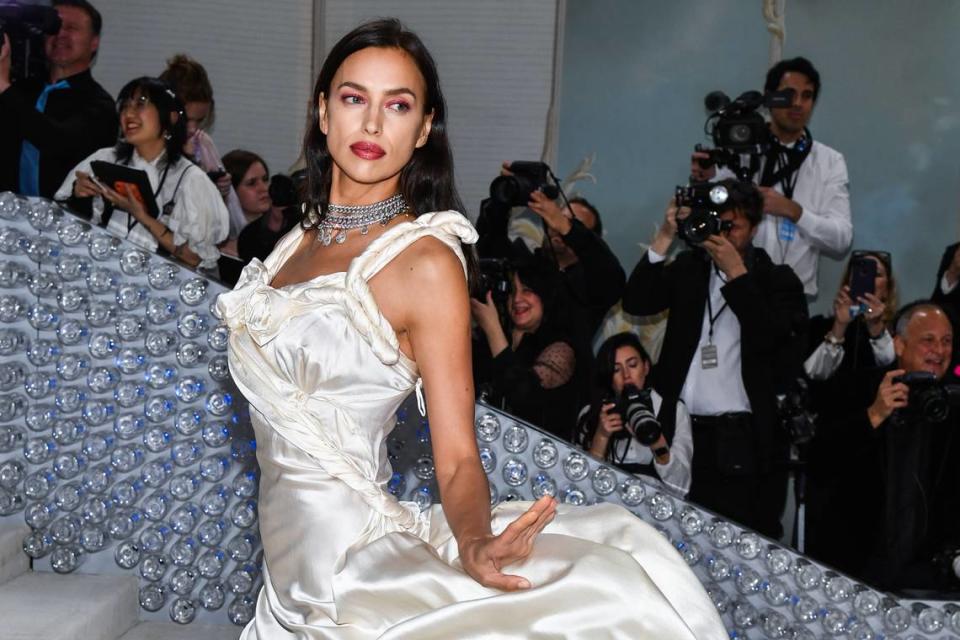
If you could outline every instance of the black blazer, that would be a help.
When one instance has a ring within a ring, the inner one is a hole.
[[[775,435],[778,430],[775,395],[783,391],[800,372],[806,343],[805,334],[808,318],[807,305],[802,283],[788,265],[774,265],[764,249],[750,248],[745,260],[748,273],[725,284],[721,292],[741,325],[741,350],[743,383],[753,411],[760,467],[766,469],[774,452]],[[714,264],[702,250],[683,251],[673,262],[651,264],[646,253],[629,277],[623,296],[623,307],[626,312],[637,315],[653,315],[669,309],[669,318],[659,359],[652,373],[652,386],[665,398],[675,398],[679,396],[690,368],[696,356],[709,289],[709,274]]]

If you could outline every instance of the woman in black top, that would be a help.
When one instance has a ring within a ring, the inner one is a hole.
[[[586,350],[576,343],[574,332],[561,324],[560,319],[568,316],[561,311],[562,301],[556,268],[541,261],[530,261],[516,268],[511,275],[511,288],[506,305],[506,322],[502,323],[491,293],[487,291],[485,303],[471,299],[473,316],[484,339],[474,341],[474,369],[478,388],[487,388],[489,400],[497,405],[504,403],[508,411],[566,440],[572,440],[588,359]]]

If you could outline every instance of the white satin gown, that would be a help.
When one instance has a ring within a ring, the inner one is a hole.
[[[464,261],[459,242],[475,242],[477,233],[465,217],[450,211],[428,214],[390,228],[352,261],[348,270],[274,290],[268,284],[303,236],[299,226],[285,236],[264,263],[254,259],[244,270],[235,290],[220,296],[217,307],[230,329],[229,364],[234,380],[250,403],[260,469],[260,531],[264,552],[263,581],[254,616],[241,639],[335,639],[598,638],[727,638],[720,619],[698,580],[662,534],[618,506],[559,507],[557,517],[537,539],[531,557],[504,570],[527,577],[534,586],[527,591],[507,593],[481,586],[461,570],[456,543],[438,504],[422,514],[413,503],[399,502],[385,490],[391,471],[384,442],[395,423],[394,412],[416,386],[419,394],[417,365],[400,352],[396,335],[373,299],[367,281],[410,244],[428,235],[440,239]],[[493,510],[494,532],[499,532],[530,505],[506,502]]]

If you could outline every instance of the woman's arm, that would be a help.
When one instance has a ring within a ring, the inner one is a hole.
[[[688,493],[691,482],[691,466],[694,453],[689,413],[682,401],[677,401],[675,429],[667,462],[663,464],[655,462],[655,469],[663,482],[683,495]]]
[[[458,544],[464,570],[484,586],[510,590],[529,587],[525,578],[503,574],[500,569],[529,555],[534,538],[553,517],[556,505],[552,498],[541,499],[497,537],[492,534],[488,484],[481,466],[473,429],[474,393],[471,369],[469,297],[462,267],[457,257],[443,243],[431,238],[418,241],[390,269],[400,287],[393,287],[393,299],[401,308],[402,324],[423,380],[430,420],[437,479],[444,513]]]

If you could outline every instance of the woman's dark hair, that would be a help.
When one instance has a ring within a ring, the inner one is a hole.
[[[236,189],[239,186],[247,172],[253,164],[258,163],[262,164],[268,175],[270,174],[268,164],[257,154],[247,150],[239,149],[235,149],[224,155],[221,159],[225,170],[231,175],[231,182]]]
[[[612,381],[614,372],[617,351],[623,347],[631,347],[638,352],[643,362],[651,364],[651,358],[637,335],[629,332],[623,332],[614,335],[605,340],[598,350],[594,365],[594,371],[593,380],[590,391],[590,402],[588,411],[580,421],[577,433],[579,444],[586,448],[592,440],[597,427],[600,412],[604,403],[613,397]]]
[[[430,132],[426,144],[414,150],[412,157],[400,173],[400,190],[415,216],[430,212],[448,210],[465,211],[455,186],[453,159],[447,134],[447,113],[435,62],[421,39],[395,19],[379,19],[362,24],[339,40],[328,54],[315,83],[304,140],[304,154],[307,170],[307,211],[317,211],[320,217],[306,215],[300,224],[305,228],[314,227],[325,214],[329,202],[333,161],[327,145],[327,137],[319,128],[319,101],[322,94],[329,99],[333,77],[347,58],[358,51],[372,47],[399,49],[411,57],[424,79],[426,93],[423,103],[424,113],[433,114]],[[476,258],[472,249],[464,248],[471,285],[476,282]]]
[[[186,123],[182,104],[171,87],[165,82],[157,78],[144,76],[130,81],[121,89],[116,102],[118,115],[120,115],[124,105],[133,98],[144,96],[155,106],[158,112],[161,134],[165,138],[166,163],[171,165],[177,162],[182,155],[182,149],[186,140]],[[123,139],[121,130],[121,137],[115,148],[118,161],[123,164],[129,163],[135,147]]]
[[[555,324],[561,312],[559,308],[560,300],[560,285],[559,274],[556,268],[545,260],[534,258],[517,262],[511,273],[516,275],[521,283],[532,291],[540,298],[543,309],[543,318],[540,326],[550,323]]]
[[[171,86],[184,105],[191,102],[207,103],[211,106],[209,112],[202,125],[204,129],[213,125],[215,117],[215,104],[212,87],[205,68],[197,61],[185,54],[180,53],[167,60],[167,68],[158,76]]]
[[[821,87],[820,74],[809,60],[803,57],[797,57],[780,61],[770,68],[767,74],[764,88],[766,92],[776,91],[784,75],[788,72],[800,73],[806,76],[814,86],[814,103],[818,99]]]

